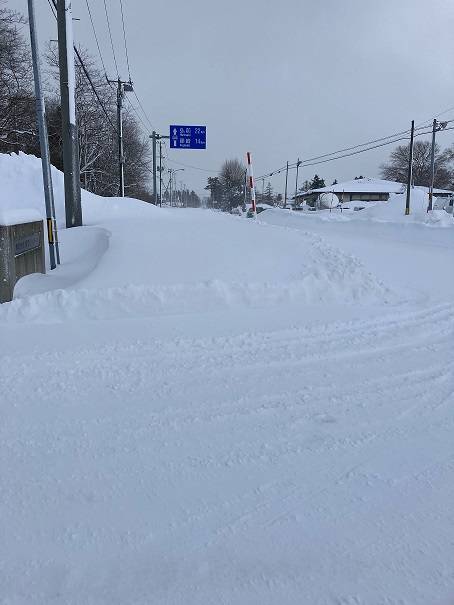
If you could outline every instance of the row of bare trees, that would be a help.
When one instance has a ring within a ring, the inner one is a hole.
[[[40,155],[36,123],[31,57],[26,18],[16,11],[11,10],[0,0],[0,153],[22,152]],[[109,116],[109,122],[80,66],[76,65],[76,108],[78,125],[81,185],[88,190],[101,195],[109,196],[118,194],[118,176],[116,118],[116,88],[108,83],[104,75],[86,52],[80,52],[101,100]],[[125,162],[125,185],[126,195],[147,200],[151,198],[148,188],[150,169],[150,148],[148,138],[142,134],[135,116],[129,105],[125,106],[123,127]],[[45,58],[46,70],[46,102],[51,160],[57,168],[62,169],[61,114],[59,92],[58,56],[56,46],[50,46]]]

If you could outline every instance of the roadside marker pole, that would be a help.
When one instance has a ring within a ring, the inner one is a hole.
[[[251,194],[252,210],[255,216],[255,218],[257,217],[256,202],[256,198],[255,185],[253,175],[253,171],[251,157],[251,153],[247,151],[247,160],[249,175],[249,185],[251,192]]]

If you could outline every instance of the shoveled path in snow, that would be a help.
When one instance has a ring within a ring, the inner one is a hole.
[[[449,605],[454,595],[454,439],[454,365],[453,360],[454,304],[440,303],[422,308],[396,307],[379,317],[221,336],[156,339],[143,318],[143,336],[116,339],[114,322],[110,341],[39,354],[18,352],[2,357],[3,416],[0,428],[0,458],[2,462],[2,491],[0,495],[0,594],[9,603],[131,603],[194,604],[199,603],[343,605]],[[96,324],[76,324],[79,331]]]

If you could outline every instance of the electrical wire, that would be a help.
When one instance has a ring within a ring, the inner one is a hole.
[[[390,140],[386,140],[390,137],[383,137],[369,142],[385,141],[385,142],[367,147],[350,153],[340,155],[336,155],[336,157],[327,157],[339,153],[340,151],[315,157],[300,161],[299,166],[303,168],[321,164],[356,155],[378,148],[399,142],[403,140],[408,140],[410,136],[403,136]],[[284,167],[255,178],[260,181],[263,178],[270,177],[285,170],[286,166]],[[414,137],[430,134],[432,130],[425,130],[427,131],[415,133]],[[345,151],[352,149],[357,149],[366,145],[366,142],[365,144],[353,146],[349,148],[345,148]],[[289,163],[289,169],[296,168],[297,163]],[[428,124],[426,126],[415,128],[415,130],[423,130],[424,128],[428,128]],[[396,133],[395,137],[399,134],[406,134],[410,132],[410,130],[399,133]],[[454,128],[444,128],[441,132],[454,129]],[[449,120],[447,123],[453,122],[454,120]],[[321,160],[312,162],[311,160],[317,160]]]
[[[123,6],[123,2],[124,1],[120,0],[121,16],[122,20],[122,24],[124,43],[126,59],[129,78],[130,83],[131,81],[131,74],[127,44],[126,35],[125,24]]]
[[[208,173],[212,173],[217,174],[220,172],[218,170],[214,170],[202,168],[187,164],[174,160],[167,158],[168,162],[186,167]]]
[[[391,144],[404,140],[409,140],[410,138],[408,135],[403,137],[397,138],[389,141],[350,153],[335,157],[311,163],[304,163],[299,166],[307,167],[325,163],[332,161],[359,154],[368,151]],[[431,130],[414,134],[414,137],[423,136],[421,135],[431,134]],[[453,130],[454,128],[452,127],[443,129],[443,131],[448,130]]]
[[[105,12],[110,40],[112,51],[115,67],[116,67],[117,77],[119,80],[119,71],[117,62],[116,57],[113,41],[108,12],[107,7],[106,0],[104,0],[104,4]]]
[[[97,99],[100,106],[108,121],[112,127],[115,133],[118,133],[117,129],[113,123],[103,103],[101,100],[97,91],[86,68],[78,50],[75,46],[74,50],[84,73],[84,74],[89,82],[92,89]]]
[[[376,139],[360,144],[338,150],[318,156],[312,157],[301,161],[306,162],[321,159],[347,151],[350,151],[362,147],[383,141],[403,135],[409,133],[411,129],[408,129],[394,134]],[[419,128],[427,128],[427,125]]]
[[[52,14],[54,15],[55,19],[57,19],[57,17],[56,13],[54,9],[56,9],[56,7],[52,4],[51,0],[48,0],[48,3],[51,9]]]
[[[151,127],[152,130],[156,130],[153,124],[149,118],[143,107],[143,106],[135,90],[133,92],[136,99],[140,107],[145,118]]]
[[[104,73],[107,79],[107,72],[103,57],[97,35],[96,30],[93,19],[89,2],[89,0],[85,0],[88,12],[92,27],[93,32],[98,50],[99,55],[104,71]]]
[[[149,136],[151,136],[151,134],[147,125],[144,121],[142,117],[139,113],[137,109],[133,104],[128,96],[125,96],[126,100],[128,101],[129,105],[136,115],[138,119]]]
[[[115,133],[118,133],[117,129],[113,123],[108,112],[99,96],[99,95],[89,73],[76,46],[74,44],[73,48],[77,58],[85,76],[87,79],[98,102],[100,106],[108,121],[112,127]],[[57,9],[56,0],[48,0],[49,5],[54,16],[57,20],[57,15],[52,8]]]

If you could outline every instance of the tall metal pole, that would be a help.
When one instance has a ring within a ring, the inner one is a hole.
[[[159,204],[161,208],[162,206],[162,143],[160,140],[159,145]]]
[[[125,192],[124,166],[125,164],[123,134],[123,103],[125,92],[129,92],[133,91],[133,85],[131,81],[123,81],[119,78],[112,80],[107,78],[107,82],[111,84],[116,83],[117,85],[117,129],[118,151],[119,179],[119,196],[124,198]]]
[[[46,121],[44,97],[42,87],[40,66],[39,61],[35,14],[34,4],[34,0],[28,0],[28,9],[30,34],[34,77],[37,121],[39,134],[43,179],[47,224],[47,229],[49,250],[50,268],[54,269],[60,262],[57,228],[55,213],[50,160],[47,125]]]
[[[299,167],[301,164],[302,163],[298,157],[298,159],[296,165],[296,171],[295,190],[294,203],[294,207],[296,207],[296,201],[298,189],[298,181]]]
[[[433,208],[433,193],[435,170],[435,142],[437,126],[437,120],[434,118],[433,123],[432,139],[431,158],[431,177],[429,191],[429,201],[427,211],[431,211]]]
[[[124,182],[124,158],[123,135],[123,103],[124,93],[123,82],[118,78],[117,89],[117,120],[118,142],[119,173],[119,193],[120,197],[124,197],[125,193]]]
[[[152,139],[152,161],[153,183],[153,201],[154,205],[157,205],[157,185],[156,168],[157,164],[156,159],[156,147],[157,133],[153,130],[151,137]]]
[[[82,216],[79,156],[75,101],[75,79],[71,0],[57,0],[58,39],[59,55],[61,104],[62,120],[63,158],[65,195],[66,227],[82,226]]]
[[[410,215],[410,201],[412,178],[413,152],[414,130],[414,120],[412,120],[411,125],[411,132],[409,154],[409,159],[407,181],[406,204],[405,215]]]
[[[286,209],[287,205],[287,199],[288,181],[288,176],[289,164],[287,160],[286,167],[286,173],[285,184],[284,203],[284,209]]]
[[[169,169],[170,177],[169,185],[170,193],[170,207],[172,207],[172,193],[173,195],[172,188],[172,179],[173,177],[172,173],[172,169]]]

